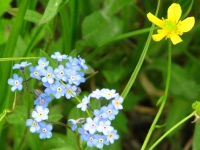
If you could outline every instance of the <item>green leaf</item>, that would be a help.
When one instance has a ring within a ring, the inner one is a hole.
[[[84,21],[83,20],[82,29],[84,38],[89,46],[96,47],[98,47],[106,43],[110,39],[114,37],[122,32],[122,22],[118,18],[114,17],[109,18],[107,15],[100,11],[98,11],[86,17]]]
[[[20,60],[27,60],[34,59],[38,59],[40,57],[17,57],[19,58],[15,57],[17,58],[0,58],[0,61],[7,61]]]
[[[0,16],[1,16],[5,13],[7,9],[11,7],[10,4],[12,0],[0,0]]]
[[[124,67],[118,66],[120,67],[114,68],[113,67],[112,71],[108,70],[103,70],[102,72],[104,76],[105,76],[108,81],[108,82],[113,83],[115,83],[119,81],[123,75],[124,73]]]
[[[162,95],[157,102],[156,105],[157,106],[165,99],[165,95]]]
[[[167,124],[162,124],[164,125],[156,125],[155,128],[161,128],[165,126]]]
[[[104,9],[105,13],[109,15],[111,15],[115,13],[120,9],[126,5],[132,2],[133,2],[133,1],[133,0],[106,0],[104,6],[105,4]],[[134,1],[134,3],[135,1],[135,0]]]
[[[46,8],[44,13],[42,17],[39,22],[39,25],[43,24],[49,21],[57,14],[58,10],[59,7],[62,2],[62,0],[49,0],[49,1]]]
[[[189,71],[188,73],[185,69],[178,65],[174,63],[172,63],[171,79],[170,83],[169,92],[178,97],[189,100],[196,98],[199,94],[197,90],[198,86],[194,80],[195,79],[190,78],[189,75]],[[154,60],[154,61],[148,68],[159,70],[163,73],[164,79],[166,79],[167,71],[166,67],[167,65],[167,61],[165,60]],[[178,84],[178,89],[177,87]]]
[[[35,11],[31,10],[27,10],[25,15],[24,19],[31,22],[38,23],[42,17],[43,16],[39,13]],[[17,12],[18,12],[18,8],[10,8],[10,10],[9,8],[7,12],[12,15],[15,16],[16,16]]]
[[[53,121],[59,121],[63,116],[60,114],[53,114],[50,112],[48,119],[48,120]]]
[[[26,120],[27,118],[26,119],[27,115],[27,108],[24,106],[18,106],[20,105],[16,106],[14,112],[7,117],[7,121],[11,124],[14,124],[25,125]]]
[[[9,109],[5,109],[0,115],[0,123],[1,121],[6,115],[6,114],[11,112],[11,110]]]
[[[115,118],[112,122],[112,124],[119,132],[123,132],[124,134],[128,133],[128,129],[127,125],[128,121],[127,117],[121,112],[118,113],[120,114],[117,114]]]
[[[53,135],[49,140],[44,142],[43,145],[43,149],[55,149],[64,147],[68,147],[67,141],[68,143],[69,141],[68,142],[65,135],[57,133],[53,133]]]

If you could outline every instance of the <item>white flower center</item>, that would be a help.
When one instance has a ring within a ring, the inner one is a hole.
[[[112,113],[112,110],[108,110],[107,113],[110,114]]]
[[[63,76],[64,74],[64,72],[62,71],[60,71],[60,75]]]
[[[107,130],[107,126],[103,126],[103,129],[106,130]]]
[[[71,80],[75,80],[75,77],[73,76],[70,77]]]
[[[47,130],[48,129],[44,128],[43,127],[42,132],[47,132]]]
[[[15,85],[18,85],[19,83],[19,81],[17,80],[15,80]]]
[[[61,86],[60,88],[59,86],[57,89],[57,92],[61,92],[62,90]]]
[[[95,127],[95,123],[93,123],[92,122],[91,127]]]
[[[39,103],[42,104],[45,102],[42,98]]]
[[[100,143],[103,143],[104,141],[101,137],[99,140]]]
[[[93,141],[93,137],[88,138],[91,140],[89,141]]]
[[[34,73],[35,76],[38,76],[38,72],[36,70]]]

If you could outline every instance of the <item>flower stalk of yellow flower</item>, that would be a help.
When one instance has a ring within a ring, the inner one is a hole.
[[[163,29],[157,29],[158,34],[151,35],[154,41],[159,41],[163,39],[165,37],[170,39],[174,45],[180,42],[182,42],[182,40],[179,35],[181,35],[185,32],[187,32],[191,30],[194,25],[195,21],[194,17],[189,17],[185,19],[182,21],[179,20],[181,16],[182,12],[181,8],[179,4],[173,3],[168,9],[167,15],[167,19],[163,19],[162,17],[162,20],[150,13],[147,14],[147,18],[153,23],[159,27]]]

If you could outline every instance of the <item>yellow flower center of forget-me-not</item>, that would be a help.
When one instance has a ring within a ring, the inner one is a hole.
[[[37,124],[37,123],[33,121],[32,124],[32,126],[36,126]]]
[[[49,72],[47,75],[48,78],[51,78],[51,74]]]

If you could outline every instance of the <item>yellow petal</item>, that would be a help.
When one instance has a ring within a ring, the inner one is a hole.
[[[176,34],[171,34],[170,37],[171,40],[174,45],[176,45],[178,43],[182,42],[182,39]]]
[[[156,25],[162,28],[163,28],[163,21],[158,18],[152,14],[150,12],[149,14],[148,12],[147,17],[149,20],[150,21]]]
[[[159,41],[163,39],[167,34],[168,33],[163,30],[158,30],[158,34],[156,34],[152,35],[153,40],[155,41]]]
[[[168,9],[167,18],[172,21],[176,23],[178,23],[179,18],[180,19],[182,12],[180,5],[176,3],[173,3]]]
[[[194,17],[189,17],[185,19],[184,20],[179,22],[177,26],[178,26],[178,31],[183,32],[187,32],[191,30],[193,28],[195,21]]]

